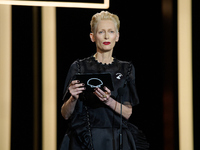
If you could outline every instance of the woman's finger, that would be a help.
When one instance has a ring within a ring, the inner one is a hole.
[[[81,82],[78,80],[74,80],[73,79],[72,84],[77,84]]]
[[[108,101],[108,98],[111,96],[105,93],[105,92],[98,88],[96,88],[94,93],[100,100],[104,102]]]
[[[73,80],[70,84],[70,86],[80,83],[80,81],[78,80]]]
[[[101,94],[96,91],[93,93],[102,101],[104,101],[101,95]]]
[[[73,96],[74,95],[77,95],[83,92],[83,90],[78,91],[74,92]]]
[[[85,84],[83,83],[79,83],[81,84],[76,84],[72,86],[75,88],[79,88],[85,86]]]
[[[96,91],[99,96],[100,98],[101,96],[101,98],[106,100],[107,98],[107,94],[103,91],[101,89],[97,88]]]
[[[83,86],[85,86],[82,82],[81,84],[79,80],[73,80],[70,85],[69,88],[70,94],[76,98],[77,100],[79,96],[78,95],[83,92],[86,88]]]
[[[95,90],[102,95],[105,95],[105,92],[100,89],[101,88],[96,88]]]
[[[75,84],[70,86],[69,89],[76,89],[82,87],[84,87],[86,85],[82,83],[78,84]]]
[[[71,94],[72,93],[75,93],[81,91],[83,91],[87,88],[84,87],[80,87],[82,88],[74,88],[70,89]]]
[[[105,86],[104,85],[104,89],[107,93],[108,94],[110,95],[111,93],[110,89],[109,89]]]

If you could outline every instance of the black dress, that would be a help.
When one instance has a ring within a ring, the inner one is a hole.
[[[90,94],[81,94],[73,113],[67,121],[68,125],[66,135],[61,147],[62,150],[119,150],[119,143],[120,121],[120,115],[115,112],[110,108],[103,103],[92,93]],[[81,60],[78,60],[73,63],[70,68],[66,80],[64,90],[64,95],[63,100],[68,99],[69,95],[68,90],[69,85],[73,79],[74,75],[78,73],[102,73],[109,72],[112,77],[114,87],[114,91],[112,91],[111,96],[119,102],[118,94],[117,90],[121,87],[125,87],[125,93],[122,101],[124,105],[128,105],[136,106],[139,102],[135,86],[135,71],[134,67],[131,63],[114,59],[112,63],[107,65],[97,62],[93,56]],[[139,131],[137,127],[130,123],[123,117],[122,129],[123,139],[123,150],[142,150],[148,149],[148,144],[145,140],[145,138],[141,131]]]

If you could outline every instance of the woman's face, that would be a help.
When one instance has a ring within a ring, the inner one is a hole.
[[[113,21],[109,20],[102,20],[98,22],[96,29],[96,33],[91,33],[90,36],[91,40],[96,43],[97,51],[99,50],[103,52],[104,52],[108,51],[113,50],[114,47],[116,42],[119,40],[119,33],[118,33],[115,25]]]

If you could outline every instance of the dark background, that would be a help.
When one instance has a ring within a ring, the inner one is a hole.
[[[138,93],[141,103],[133,108],[133,114],[130,121],[139,127],[145,133],[150,144],[150,150],[162,150],[166,149],[167,145],[171,145],[170,150],[178,150],[178,119],[177,76],[177,44],[176,5],[176,1],[171,1],[173,12],[170,20],[167,25],[162,9],[162,0],[151,1],[147,0],[130,2],[119,0],[111,0],[109,11],[119,16],[121,25],[120,30],[120,39],[114,49],[114,56],[121,60],[132,61],[136,70],[136,84]],[[13,51],[12,56],[12,63],[13,67],[12,72],[12,129],[11,150],[26,149],[33,149],[34,139],[34,106],[34,87],[34,44],[34,40],[33,36],[35,33],[33,25],[34,21],[33,16],[33,7],[25,6],[12,6],[12,47]],[[95,44],[91,42],[89,37],[90,29],[90,21],[93,14],[101,11],[101,9],[56,8],[57,26],[57,143],[59,148],[66,129],[66,122],[62,117],[60,113],[60,109],[62,105],[62,95],[65,78],[70,65],[74,61],[79,58],[80,59],[93,55],[96,50]],[[199,2],[194,0],[193,19],[193,52],[194,98],[195,148],[200,149],[198,141],[199,137],[199,116],[199,85],[199,67],[199,34],[200,32],[199,27],[200,23],[198,19],[199,17]],[[42,144],[41,140],[42,132],[41,99],[42,95],[41,84],[41,26],[41,8],[37,7],[37,15],[38,52],[37,56],[38,60],[38,76],[39,106],[38,116],[39,132],[38,141],[40,150]],[[166,124],[166,111],[169,107],[172,112],[171,120],[168,122],[173,129],[170,133],[165,134],[169,127]],[[171,99],[166,99],[172,103],[166,106],[166,101],[165,94],[169,87],[172,94]],[[167,47],[168,43],[170,43],[171,47]],[[169,139],[170,135],[174,138]],[[170,86],[166,82],[171,83]]]

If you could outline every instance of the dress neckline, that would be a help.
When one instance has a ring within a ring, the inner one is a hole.
[[[94,55],[91,56],[91,57],[93,61],[97,63],[98,64],[102,65],[103,66],[109,66],[113,65],[116,61],[116,59],[117,58],[113,57],[113,61],[112,62],[108,64],[104,63],[103,65],[103,63],[98,61],[98,60],[95,59]]]

